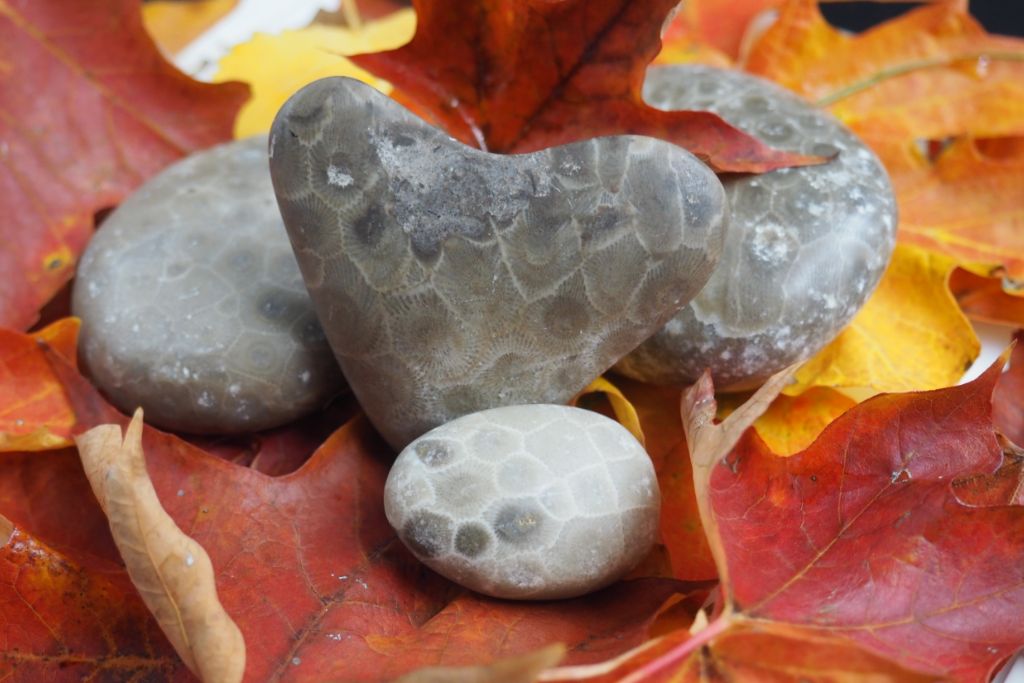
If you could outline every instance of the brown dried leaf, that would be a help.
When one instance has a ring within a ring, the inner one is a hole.
[[[161,505],[147,471],[141,443],[142,411],[137,410],[122,440],[121,428],[116,425],[101,425],[76,438],[84,469],[96,496],[108,517],[112,533],[132,581],[184,663],[205,682],[234,683],[241,680],[245,666],[245,645],[240,631],[223,608],[217,596],[213,568],[206,551],[195,541],[183,533]]]

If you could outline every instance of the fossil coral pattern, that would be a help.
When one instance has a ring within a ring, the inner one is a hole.
[[[129,412],[142,405],[148,421],[168,429],[201,433],[247,432],[277,426],[316,408],[345,386],[305,289],[276,205],[266,161],[266,136],[222,145],[180,161],[149,181],[109,216],[91,242],[80,263],[73,298],[73,312],[82,319],[80,353],[86,372],[117,406]]]
[[[876,287],[894,248],[897,209],[886,171],[874,154],[836,119],[772,83],[738,72],[699,66],[674,66],[649,69],[645,84],[644,99],[658,108],[710,110],[768,144],[789,151],[836,157],[829,163],[724,180],[731,213],[729,233],[719,266],[703,290],[658,333],[615,366],[620,372],[641,380],[667,384],[692,383],[710,366],[718,388],[751,388],[788,365],[806,359],[823,347],[847,324]]]
[[[414,554],[438,572],[473,590],[503,598],[540,599],[571,597],[595,590],[621,577],[642,559],[655,541],[660,500],[654,469],[643,447],[620,424],[596,413],[562,405],[505,406],[465,416],[432,431],[410,444],[398,457],[385,486],[385,508],[388,519]]]
[[[354,392],[373,423],[397,450],[432,427],[479,409],[522,403],[563,403],[669,319],[707,281],[722,246],[725,196],[716,177],[689,153],[666,142],[635,136],[602,138],[524,155],[492,155],[457,142],[366,85],[336,77],[315,82],[291,98],[278,115],[271,133],[271,169],[274,185],[302,272],[331,344]]]

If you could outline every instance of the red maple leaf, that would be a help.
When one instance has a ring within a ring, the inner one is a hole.
[[[662,138],[685,147],[720,170],[761,172],[782,166],[804,164],[816,159],[772,150],[709,112],[664,112],[643,104],[641,90],[645,68],[660,49],[659,31],[678,0],[484,0],[467,4],[440,0],[414,0],[418,25],[412,42],[396,50],[353,57],[358,64],[396,84],[400,99],[410,100],[414,107],[443,124],[456,138],[494,152],[526,152],[602,135],[637,134]]]
[[[248,87],[239,83],[215,85],[199,83],[180,73],[162,57],[143,28],[137,0],[100,0],[88,3],[69,3],[56,0],[7,0],[0,3],[0,63],[5,67],[0,83],[0,204],[6,213],[0,228],[0,325],[23,329],[35,322],[40,308],[72,277],[77,259],[92,233],[94,213],[115,204],[147,178],[172,161],[195,150],[229,139],[235,114],[248,95]]]

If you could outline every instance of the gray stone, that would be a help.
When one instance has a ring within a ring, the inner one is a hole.
[[[889,260],[894,244],[897,207],[885,169],[873,153],[836,119],[776,85],[746,74],[700,66],[676,66],[649,69],[643,95],[651,105],[666,109],[712,110],[734,125],[777,148],[804,153],[839,156],[825,165],[780,170],[756,176],[741,176],[724,180],[731,210],[729,234],[720,263],[706,287],[658,333],[615,366],[618,371],[636,379],[663,384],[683,384],[693,382],[710,366],[718,388],[739,390],[753,387],[784,367],[812,356],[838,334],[871,295]]]
[[[468,588],[491,596],[516,599],[550,599],[574,597],[600,588],[620,578],[644,558],[657,538],[660,496],[652,462],[638,441],[617,422],[587,410],[553,405],[505,406],[464,416],[429,432],[404,449],[394,464],[385,487],[385,510],[388,519],[410,551],[435,571]]]
[[[82,319],[80,355],[84,369],[115,405],[128,412],[142,405],[148,421],[170,430],[199,433],[228,433],[254,431],[280,425],[318,407],[345,386],[309,300],[276,205],[266,161],[266,136],[226,144],[183,159],[146,183],[108,217],[90,243],[80,262],[73,297],[73,312]]]
[[[725,198],[717,178],[688,152],[666,142],[635,136],[603,138],[524,155],[495,155],[467,147],[412,115],[396,103],[357,81],[335,77],[315,82],[292,97],[279,113],[271,132],[271,171],[282,213],[310,292],[330,342],[352,388],[372,422],[396,450],[436,425],[484,408],[521,403],[563,403],[666,322],[708,279],[722,246]]]

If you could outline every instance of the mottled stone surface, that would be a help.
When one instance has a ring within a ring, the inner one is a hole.
[[[317,407],[345,386],[314,312],[292,252],[275,201],[266,160],[266,137],[229,143],[184,159],[150,180],[108,217],[88,246],[79,266],[72,303],[74,314],[82,318],[80,355],[85,371],[116,405],[127,412],[141,405],[149,422],[171,430],[200,433],[227,433],[259,430],[285,423]]]
[[[644,98],[658,108],[710,110],[774,147],[803,153],[838,156],[830,163],[724,180],[731,209],[729,234],[719,266],[705,288],[655,336],[616,365],[617,371],[642,380],[666,384],[691,383],[709,366],[718,387],[736,389],[752,387],[788,365],[810,357],[835,337],[865,302],[882,275],[894,246],[896,207],[887,174],[876,156],[837,120],[774,84],[739,72],[696,66],[650,68],[645,84]]]
[[[524,405],[497,408],[467,415],[435,429],[411,443],[397,458],[385,486],[385,509],[389,521],[412,552],[435,571],[475,591],[502,598],[527,599],[567,598],[593,591],[621,577],[643,558],[656,540],[660,496],[651,460],[636,439],[617,422],[587,410],[553,405]]]
[[[521,403],[563,403],[663,324],[704,285],[721,250],[725,197],[717,178],[686,151],[665,142],[636,136],[605,138],[523,155],[493,155],[460,144],[367,86],[345,78],[315,81],[289,100],[276,118],[271,135],[271,171],[282,212],[318,314],[352,389],[375,426],[397,450],[432,427],[479,409]]]

